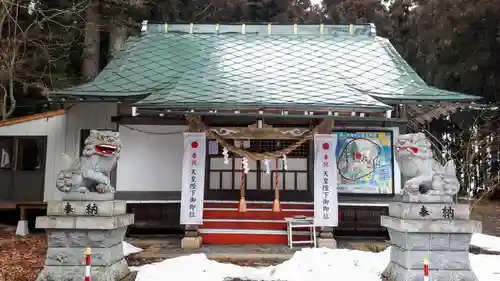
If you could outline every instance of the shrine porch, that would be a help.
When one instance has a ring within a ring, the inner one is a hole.
[[[238,200],[205,200],[204,209],[204,221],[199,230],[204,240],[204,245],[230,244],[251,244],[286,245],[286,225],[283,218],[300,214],[312,216],[313,202],[293,202],[285,201],[281,202],[282,212],[272,212],[272,201],[247,201],[248,212],[237,212]],[[334,237],[338,240],[383,240],[388,237],[385,229],[380,226],[380,215],[387,215],[387,204],[392,198],[386,197],[382,198],[339,195],[339,226],[333,230]],[[130,235],[138,234],[163,235],[169,233],[183,233],[183,226],[179,225],[180,205],[179,200],[155,200],[151,200],[161,196],[153,192],[151,197],[147,197],[147,193],[141,193],[140,197],[127,198],[128,203],[127,210],[135,214],[136,222],[131,228]]]

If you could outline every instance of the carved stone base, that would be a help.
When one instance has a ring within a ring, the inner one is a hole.
[[[36,281],[54,281],[58,280],[71,281],[83,280],[85,275],[85,250],[88,246],[92,250],[91,259],[91,281],[119,281],[130,273],[124,257],[123,242],[128,226],[134,222],[134,214],[126,214],[125,202],[121,201],[76,201],[48,202],[47,216],[36,218],[36,227],[46,229],[48,245],[44,268]]]
[[[391,261],[386,269],[383,271],[382,276],[388,280],[393,281],[406,281],[410,280],[415,281],[424,281],[423,269],[407,269]],[[430,280],[435,281],[477,281],[478,279],[472,271],[454,270],[449,270],[429,269],[429,274]]]
[[[442,198],[441,202],[435,197],[419,195],[409,200],[414,202],[390,203],[389,208],[389,216],[381,216],[381,225],[387,228],[390,236],[391,246],[390,263],[382,275],[390,281],[423,281],[424,258],[429,260],[429,276],[432,281],[477,281],[469,260],[469,249],[472,233],[481,232],[481,223],[469,220],[468,206],[448,203],[450,198]]]
[[[201,248],[203,240],[201,236],[196,236],[198,237],[183,237],[181,240],[181,248],[190,250],[193,249],[197,249]]]
[[[197,230],[186,230],[184,236],[187,237],[199,237],[200,235],[199,231]]]
[[[36,281],[58,281],[62,280],[67,281],[81,281],[85,279],[85,265],[73,266],[50,266],[46,265],[40,273]],[[125,259],[121,259],[121,260],[111,265],[103,266],[91,266],[91,281],[117,281],[121,280],[130,273],[129,268]]]
[[[453,196],[448,195],[434,194],[406,194],[401,196],[401,202],[410,203],[453,203]]]
[[[118,215],[122,215],[126,213],[126,201],[119,200],[107,201],[102,201],[86,200],[82,201],[78,200],[68,200],[64,201],[51,201],[47,202],[47,216],[91,216],[108,217]]]
[[[64,193],[62,196],[62,200],[79,201],[110,201],[114,200],[114,193],[103,193],[89,192],[85,193],[73,192],[67,192],[69,193]]]
[[[334,237],[333,233],[333,229],[323,228],[322,227],[321,231],[320,231],[318,236],[322,238],[329,238],[333,239]]]
[[[85,250],[88,246],[92,249],[91,264],[92,280],[107,281],[118,281],[129,273],[127,264],[124,259],[123,242],[127,227],[125,226],[115,229],[100,230],[96,229],[91,230],[79,229],[66,230],[64,229],[47,229],[48,247],[45,262],[45,266],[37,281],[62,280],[74,281],[83,279],[85,260]]]

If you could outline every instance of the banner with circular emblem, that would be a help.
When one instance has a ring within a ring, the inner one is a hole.
[[[206,137],[205,133],[200,133],[186,132],[184,135],[184,150],[182,176],[181,210],[180,223],[182,225],[201,225],[203,221],[203,204],[205,184],[205,176],[206,146]]]
[[[335,151],[337,144],[337,136],[334,134],[316,134],[314,137],[314,193],[314,222],[316,226],[330,227],[334,227],[338,226],[338,208],[336,155]]]

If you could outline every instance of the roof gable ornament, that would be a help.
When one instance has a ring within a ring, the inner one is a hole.
[[[154,23],[150,23],[146,20],[142,22],[141,33],[177,33],[200,34],[225,34],[280,35],[323,35],[344,36],[348,35],[352,36],[371,37],[376,37],[376,28],[373,23],[357,25],[352,24],[348,25],[337,25],[311,24],[286,24],[272,25],[271,23],[263,24],[250,24],[242,23],[241,25],[227,24],[196,24],[192,23],[188,24],[182,24],[164,23],[160,24]]]

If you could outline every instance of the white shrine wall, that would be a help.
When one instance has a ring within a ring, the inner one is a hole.
[[[187,131],[187,126],[145,125],[119,125],[119,131],[123,147],[117,168],[117,181],[116,186],[117,192],[130,191],[181,191],[182,162],[184,145],[183,132]]]
[[[117,112],[117,103],[81,103],[73,105],[66,106],[65,114],[52,119],[52,125],[47,127],[47,153],[44,195],[44,201],[61,200],[62,193],[55,188],[55,183],[58,172],[65,167],[63,167],[64,162],[61,154],[65,153],[72,159],[79,157],[80,147],[80,140],[81,130],[86,129],[106,129],[115,130],[116,126],[111,120],[111,116],[116,116]]]

